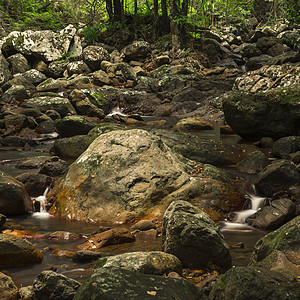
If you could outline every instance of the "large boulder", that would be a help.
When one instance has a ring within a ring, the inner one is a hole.
[[[185,299],[194,300],[207,299],[205,295],[201,294],[199,290],[192,284],[185,280],[170,278],[165,278],[160,276],[144,274],[134,271],[110,267],[112,268],[99,268],[95,270],[93,275],[89,279],[84,282],[75,295],[74,300],[89,299],[137,299],[144,299],[146,300],[155,298],[160,299]]]
[[[109,54],[107,50],[100,46],[87,46],[83,51],[82,53],[83,59],[92,71],[95,71],[100,69],[100,66],[101,62],[105,60],[105,61],[109,60]]]
[[[2,49],[8,53],[12,52],[18,52],[24,55],[28,56],[32,55],[36,57],[41,57],[47,61],[51,62],[60,58],[66,55],[69,50],[72,40],[76,32],[74,25],[69,25],[58,33],[49,30],[39,31],[35,31],[29,30],[21,32],[13,31],[6,37],[2,43]]]
[[[144,41],[134,41],[134,42],[127,46],[122,50],[122,52],[125,56],[126,60],[130,61],[133,60],[137,60],[146,58],[146,57],[151,51],[151,47],[149,43]]]
[[[11,176],[3,172],[0,172],[0,213],[7,215],[20,215],[28,213],[33,211],[33,203],[27,192],[25,187],[22,183],[15,179]]]
[[[12,73],[15,74],[19,73],[23,73],[29,70],[30,69],[29,64],[27,60],[22,54],[18,53],[11,56],[6,60],[8,60],[10,64],[12,69]]]
[[[297,278],[300,274],[300,215],[287,223],[275,231],[268,234],[257,242],[254,248],[250,261],[250,266],[261,267],[280,272],[292,277]]]
[[[176,272],[181,274],[182,270],[181,263],[179,259],[175,256],[170,254],[158,251],[153,251],[151,252],[138,252],[126,253],[114,256],[102,258],[98,259],[95,268],[106,267],[115,267],[128,269],[146,274],[152,274],[161,275],[166,274],[172,272]]]
[[[215,283],[209,295],[209,299],[237,299],[241,300],[246,299],[270,299],[268,300],[277,299],[298,299],[300,295],[300,285],[296,282],[290,280],[281,274],[276,272],[263,269],[258,269],[243,267],[236,267],[227,271],[226,274],[222,276],[220,280]]]
[[[207,214],[196,207],[185,201],[173,201],[164,214],[162,234],[162,249],[166,252],[177,256],[181,261],[184,267],[197,268],[203,268],[207,267],[212,263],[220,267],[221,269],[226,270],[231,267],[231,258],[229,249],[219,228],[210,218]]]
[[[234,131],[236,133],[242,137],[256,139],[267,136],[274,138],[280,138],[284,136],[297,135],[300,128],[300,105],[298,100],[300,93],[300,84],[295,84],[295,85],[283,88],[279,88],[268,91],[255,94],[239,91],[233,91],[224,95],[222,99],[224,112],[226,121]]]
[[[38,250],[29,242],[19,237],[3,233],[0,233],[0,266],[3,267],[19,266],[35,264],[36,263],[42,263],[43,257],[39,250]]]
[[[287,158],[289,154],[294,153],[300,150],[300,137],[298,136],[286,136],[288,137],[284,137],[276,141],[273,145],[272,150],[272,154],[277,157],[282,158]]]
[[[11,73],[9,69],[9,64],[6,60],[4,56],[0,53],[0,85],[1,85],[7,81],[8,81],[11,75]]]
[[[49,197],[54,204],[49,212],[71,219],[113,222],[122,222],[131,220],[151,213],[151,211],[165,196],[174,191],[191,179],[187,171],[192,170],[183,163],[178,155],[174,153],[157,137],[143,130],[134,129],[125,131],[115,131],[100,135],[89,147],[69,168],[67,175],[60,181],[56,183]]]
[[[242,161],[238,162],[236,166],[238,171],[248,173],[258,173],[263,170],[266,166],[270,164],[270,162],[266,155],[262,152],[260,151],[256,151],[251,153],[245,158]]]
[[[17,287],[14,283],[12,279],[8,276],[0,272],[0,298],[4,300],[16,300],[20,299],[19,291]]]
[[[285,190],[290,186],[299,182],[300,180],[300,176],[296,166],[290,161],[286,160],[278,160],[267,166],[259,173],[256,180],[255,185],[258,191],[263,195],[270,197],[276,192],[283,190]]]
[[[81,284],[78,282],[61,274],[51,271],[43,271],[38,275],[33,284],[33,288],[37,299],[44,300],[72,300],[76,292],[79,288]]]

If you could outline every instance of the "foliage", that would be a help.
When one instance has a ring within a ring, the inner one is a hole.
[[[286,0],[282,2],[286,2],[286,18],[291,22],[299,25],[300,23],[300,0]]]

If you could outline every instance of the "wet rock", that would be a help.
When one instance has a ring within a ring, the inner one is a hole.
[[[148,42],[142,41],[134,41],[134,42],[124,48],[121,52],[124,54],[127,61],[133,61],[131,60],[138,61],[141,59],[144,59],[150,53],[151,49],[150,45]]]
[[[0,172],[0,213],[7,215],[19,215],[26,214],[33,211],[33,204],[23,184],[15,179],[11,176],[3,172]]]
[[[92,74],[93,78],[93,80],[94,84],[98,86],[109,85],[111,84],[111,80],[107,74],[104,71],[100,70],[98,71],[97,71]]]
[[[40,96],[42,97],[38,97],[32,98],[22,103],[21,106],[27,108],[37,108],[41,110],[42,112],[46,112],[48,110],[55,110],[60,113],[62,117],[66,116],[68,114],[72,114],[70,115],[76,114],[76,111],[67,98],[58,97],[44,96]]]
[[[10,64],[12,69],[12,73],[15,74],[19,73],[23,73],[29,70],[30,68],[27,60],[21,53],[17,53],[7,58],[7,60]]]
[[[298,136],[287,136],[289,137],[284,137],[276,141],[275,142],[272,148],[272,153],[275,157],[284,158],[288,158],[288,155],[297,151],[300,150],[300,137]]]
[[[74,280],[65,276],[52,271],[43,271],[38,275],[33,284],[33,288],[36,295],[38,299],[43,300],[69,300],[73,299],[76,292],[79,288],[81,284]]]
[[[297,282],[289,280],[288,278],[277,272],[264,269],[258,269],[243,267],[236,267],[227,271],[213,287],[209,295],[209,299],[289,299],[298,298],[300,294],[300,286]]]
[[[53,177],[60,176],[66,173],[68,168],[68,164],[67,162],[60,159],[56,160],[58,161],[53,161],[49,160],[43,164],[39,172],[40,174],[44,174],[48,176]]]
[[[90,122],[86,117],[77,115],[75,116],[67,116],[57,122],[56,126],[57,130],[61,137],[69,137],[77,135],[82,135],[86,134],[92,129],[96,126],[96,124],[92,122]]]
[[[88,46],[83,50],[82,54],[84,62],[85,61],[92,71],[95,71],[100,69],[101,62],[105,60],[109,60],[109,53],[103,47],[97,46]]]
[[[153,251],[151,252],[139,252],[127,253],[98,259],[98,260],[95,266],[95,269],[104,267],[105,268],[115,267],[135,271],[146,274],[151,274],[160,275],[167,274],[173,271],[181,274],[182,270],[181,263],[179,259],[173,255],[166,253],[158,251]]]
[[[9,129],[10,127],[14,127],[16,131],[20,131],[20,130],[28,125],[28,119],[25,115],[19,114],[15,114],[17,115],[7,115],[4,117],[4,121],[6,129]]]
[[[258,173],[263,170],[266,166],[270,164],[270,162],[266,155],[264,154],[260,151],[256,151],[251,153],[245,158],[236,165],[238,171],[248,173]]]
[[[173,201],[164,214],[162,233],[162,245],[163,251],[174,255],[180,259],[184,267],[197,268],[203,268],[207,267],[212,263],[225,270],[231,267],[231,258],[228,247],[222,235],[218,226],[211,220],[209,216],[198,208],[185,201]]]
[[[22,174],[17,176],[16,179],[24,184],[26,189],[30,196],[35,197],[39,196],[43,194],[47,187],[51,186],[53,183],[53,179],[47,175],[34,173],[24,173]]]
[[[36,144],[36,142],[31,140],[29,140],[26,138],[22,138],[18,136],[10,135],[12,136],[7,136],[1,140],[0,139],[0,144],[1,144],[6,147],[12,147],[21,148],[28,144],[31,146],[35,146]]]
[[[265,230],[273,230],[278,228],[293,218],[295,215],[296,206],[290,199],[284,198],[282,199],[273,200],[270,204],[270,206],[266,206],[262,208],[253,215],[247,218],[246,223],[253,227]]]
[[[282,41],[279,39],[275,37],[271,36],[266,36],[268,37],[263,37],[258,39],[256,44],[257,46],[263,53],[267,53],[268,50],[272,47],[277,44],[282,44]]]
[[[39,123],[37,127],[36,128],[36,132],[42,134],[47,134],[55,132],[56,128],[56,123],[51,119],[40,123]]]
[[[58,33],[49,30],[39,31],[35,31],[29,30],[21,32],[16,31],[12,32],[6,37],[2,47],[3,50],[9,53],[12,51],[21,53],[25,55],[32,55],[39,56],[43,57],[46,61],[50,62],[58,59],[64,56],[68,51],[72,40],[75,34],[76,30],[73,25],[69,25]]]
[[[244,138],[249,138],[256,139],[260,137],[268,136],[272,138],[280,138],[284,136],[296,135],[299,130],[300,106],[296,99],[298,99],[300,90],[299,85],[296,85],[285,88],[279,88],[264,92],[254,94],[243,92],[235,91],[225,94],[222,99],[224,112],[226,121],[238,135]],[[271,106],[273,110],[269,110]]]
[[[121,299],[125,294],[127,299],[144,299],[146,300],[155,298],[160,299],[187,299],[194,300],[207,299],[204,295],[200,293],[198,289],[192,284],[187,281],[181,279],[165,278],[155,275],[142,274],[134,271],[117,268],[97,268],[94,273],[81,287],[75,295],[74,300],[86,299],[95,297],[111,299]]]
[[[143,220],[139,221],[130,227],[131,230],[137,230],[144,231],[152,229],[156,229],[156,228],[155,224],[152,221],[148,220]]]
[[[275,231],[268,234],[257,242],[251,257],[249,266],[268,268],[266,269],[277,271],[286,275],[296,278],[300,275],[300,246],[299,242],[300,238],[300,215],[287,223]]]
[[[282,190],[286,190],[290,186],[294,184],[299,182],[300,176],[296,167],[292,162],[285,160],[280,160],[272,163],[262,170],[258,175],[255,185],[259,192],[266,196],[270,197],[276,192]]]
[[[0,266],[3,267],[18,266],[29,265],[37,263],[42,263],[43,257],[39,250],[38,250],[29,242],[21,238],[8,234],[0,233]]]
[[[135,237],[128,230],[124,228],[115,228],[117,229],[112,229],[93,235],[84,243],[77,247],[81,250],[90,250],[97,251],[97,249],[111,245],[115,245],[120,244],[133,242],[135,241]]]
[[[260,140],[258,145],[262,148],[272,148],[272,147],[274,143],[273,139],[269,137],[262,137]]]
[[[22,300],[36,300],[35,292],[34,291],[33,286],[27,286],[25,287],[21,287],[19,290],[20,296]]]
[[[74,252],[63,249],[54,249],[52,252],[52,254],[54,254],[56,258],[73,258],[75,254]]]
[[[77,112],[81,115],[93,117],[98,117],[96,118],[102,119],[104,118],[104,114],[103,110],[99,108],[95,105],[91,103],[89,99],[87,97],[82,100],[76,101],[74,105],[76,108]]]
[[[79,250],[81,251],[77,251],[73,257],[72,260],[77,263],[86,263],[94,261],[102,257],[102,254],[98,252],[87,250]]]
[[[0,53],[0,85],[8,81],[11,76],[11,73],[9,69],[9,65],[4,56]]]
[[[50,212],[58,213],[57,208],[60,207],[59,214],[63,217],[71,216],[76,219],[113,222],[119,220],[131,220],[135,218],[145,217],[159,203],[163,203],[163,197],[182,186],[191,177],[185,172],[188,168],[177,154],[173,153],[159,138],[141,129],[119,130],[100,135],[89,147],[70,167],[66,176],[52,191],[52,199],[56,202]],[[65,201],[67,195],[72,195],[69,201]],[[76,188],[76,194],[73,193]]]
[[[20,299],[20,296],[19,291],[17,287],[14,283],[12,279],[8,276],[0,272],[0,295],[1,299],[6,300],[16,300]]]
[[[185,131],[187,132],[201,130],[212,130],[214,129],[212,124],[199,117],[192,117],[194,118],[190,118],[182,119],[176,123],[173,128],[176,131]]]
[[[37,169],[41,167],[49,158],[48,156],[35,156],[33,157],[29,157],[20,159],[17,163],[16,166],[16,168],[23,169]]]

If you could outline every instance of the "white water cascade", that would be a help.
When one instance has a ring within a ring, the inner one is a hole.
[[[43,195],[33,198],[33,200],[40,203],[40,213],[46,213],[46,207],[45,202],[47,194],[48,193],[50,188],[48,187],[47,187],[44,192]]]
[[[265,199],[265,198],[254,195],[249,195],[251,202],[251,207],[250,209],[234,212],[235,215],[233,220],[231,221],[226,220],[221,224],[223,225],[222,230],[225,231],[248,230],[252,230],[252,226],[251,228],[245,221],[247,218],[257,212],[262,206]]]

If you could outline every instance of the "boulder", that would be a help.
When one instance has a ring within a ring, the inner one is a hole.
[[[183,299],[196,300],[207,299],[196,287],[196,286],[185,280],[179,279],[160,277],[162,276],[144,274],[134,271],[117,268],[99,268],[95,270],[93,275],[80,287],[73,300],[100,298],[98,299],[119,299],[123,298],[132,299],[142,299],[146,300],[155,298],[160,299]]]
[[[97,118],[102,119],[104,118],[104,114],[103,110],[99,108],[95,105],[91,103],[89,99],[87,97],[82,100],[76,101],[74,104],[75,107],[78,113],[78,114],[91,117],[99,117]]]
[[[152,229],[156,229],[156,226],[152,221],[148,220],[141,220],[139,221],[130,227],[131,230],[133,230],[146,231]]]
[[[246,223],[253,227],[258,228],[264,230],[273,230],[278,228],[290,220],[295,216],[296,206],[291,200],[286,198],[274,200],[270,203],[270,206],[266,206],[257,211],[254,215],[250,216],[246,219]]]
[[[82,54],[84,62],[87,64],[92,71],[95,71],[100,69],[101,62],[105,60],[105,61],[109,60],[109,54],[107,50],[100,46],[86,46],[88,47],[84,48]]]
[[[20,299],[19,289],[17,287],[14,283],[12,279],[8,276],[0,272],[0,298],[4,300],[16,300]]]
[[[298,101],[300,90],[300,85],[295,85],[284,88],[279,88],[268,91],[255,94],[245,92],[235,91],[225,94],[222,99],[224,112],[226,121],[234,131],[236,133],[242,137],[255,139],[267,136],[274,138],[280,138],[285,136],[296,135],[298,134],[300,127],[300,105]]]
[[[95,235],[90,236],[88,240],[82,244],[81,244],[77,247],[81,250],[91,250],[96,251],[100,248],[112,245],[116,245],[121,244],[133,242],[135,241],[135,239],[134,235],[130,233],[127,229],[123,228],[117,228],[113,229],[110,229],[103,232],[94,234]]]
[[[102,254],[98,252],[87,250],[79,250],[81,251],[76,251],[75,255],[73,256],[72,260],[77,263],[86,263],[94,261],[102,257]]]
[[[286,275],[296,278],[300,275],[300,215],[287,223],[278,229],[268,234],[259,240],[254,247],[254,250],[251,257],[249,266],[260,267],[266,268],[270,270],[277,271]]]
[[[3,267],[21,266],[34,264],[37,263],[42,263],[43,257],[39,250],[38,250],[29,242],[19,237],[4,233],[0,233],[0,266]]]
[[[29,95],[27,90],[26,89],[23,85],[12,85],[10,88],[5,91],[1,98],[1,100],[7,103],[13,104],[17,104],[18,100],[20,102],[27,98],[28,98]]]
[[[58,33],[49,30],[37,31],[27,30],[22,32],[14,31],[9,34],[4,40],[2,47],[2,51],[6,51],[7,53],[14,52],[18,52],[28,56],[42,57],[48,62],[54,61],[66,55],[69,50],[70,45],[73,38],[76,32],[74,25],[69,25]]]
[[[46,80],[47,79],[46,75],[39,71],[34,69],[30,69],[32,70],[29,70],[20,75],[14,77],[14,78],[21,77],[19,78],[24,78],[27,82],[31,83],[34,85],[36,85]]]
[[[77,135],[82,135],[86,134],[92,129],[96,126],[96,124],[90,121],[85,117],[76,115],[77,116],[67,116],[57,122],[56,126],[57,130],[61,137],[69,137]]]
[[[50,240],[54,240],[69,241],[75,241],[83,238],[82,235],[71,232],[65,231],[56,231],[45,235],[46,238]]]
[[[16,168],[21,169],[37,169],[42,167],[42,166],[49,158],[48,156],[42,155],[44,156],[39,156],[29,157],[23,158],[18,161],[16,165]]]
[[[144,41],[134,41],[134,42],[124,48],[123,48],[121,52],[125,55],[125,59],[128,61],[138,61],[138,60],[146,58],[146,57],[151,51],[151,47],[149,43]]]
[[[185,201],[174,201],[169,206],[164,215],[162,233],[162,247],[163,251],[174,255],[179,258],[182,263],[183,267],[196,268],[203,268],[207,267],[211,264],[217,265],[221,269],[226,270],[231,267],[231,258],[229,249],[219,228],[210,218],[205,212]]]
[[[135,271],[146,274],[151,274],[160,275],[167,274],[171,272],[176,272],[181,275],[182,271],[181,263],[179,259],[173,255],[166,253],[158,251],[153,251],[149,252],[137,252],[127,253],[98,259],[95,265],[95,269],[103,267],[106,268],[114,267],[119,268]]]
[[[276,192],[288,189],[288,187],[299,182],[300,176],[298,171],[296,167],[291,161],[283,160],[278,160],[267,166],[259,173],[256,180],[255,185],[257,189],[262,195],[270,197]]]
[[[11,76],[11,73],[9,69],[9,64],[6,60],[4,56],[0,53],[0,85],[1,85],[9,80]]]
[[[27,60],[20,52],[9,57],[7,60],[10,64],[12,71],[13,74],[22,73],[23,73],[29,70],[30,68]]]
[[[158,137],[140,129],[134,129],[125,131],[118,130],[100,135],[78,159],[69,167],[69,171],[63,179],[57,183],[49,196],[55,202],[50,212],[65,217],[80,220],[88,220],[112,222],[130,220],[150,214],[152,210],[158,203],[162,204],[164,196],[176,190],[189,180],[190,176],[187,172],[190,168],[184,164],[179,156],[171,151]]]
[[[51,271],[43,271],[38,275],[33,284],[33,288],[37,299],[42,300],[69,300],[73,299],[76,292],[79,288],[81,284],[78,282],[61,274]]]
[[[87,74],[91,72],[91,71],[87,64],[83,61],[72,61],[74,62],[70,62],[67,66],[67,71],[68,76],[72,76],[74,74]]]
[[[268,50],[275,45],[279,44],[283,44],[282,43],[281,39],[278,38],[273,36],[268,36],[266,37],[262,37],[258,39],[256,44],[258,48],[263,52],[261,53],[267,53]]]
[[[215,283],[209,295],[209,299],[283,299],[297,299],[300,295],[300,286],[297,282],[289,280],[288,278],[277,272],[259,268],[257,269],[238,266],[227,271],[225,275],[222,276],[220,280]]]
[[[68,164],[66,161],[62,160],[57,157],[54,156],[46,161],[41,167],[40,171],[39,172],[40,174],[44,174],[51,177],[61,176],[61,175],[65,174],[68,168]]]
[[[300,150],[300,137],[298,136],[287,136],[289,137],[284,137],[274,142],[272,149],[272,153],[275,157],[282,158],[288,158],[288,155],[296,152]]]
[[[22,183],[15,179],[11,176],[3,172],[0,172],[0,213],[7,215],[19,215],[26,214],[33,211],[33,205],[32,201],[27,192],[25,187]]]
[[[39,97],[35,97],[27,100],[22,103],[21,106],[27,108],[37,108],[41,110],[43,112],[45,112],[49,110],[55,110],[60,113],[62,117],[66,116],[68,114],[72,114],[70,115],[76,114],[76,111],[67,98],[58,97],[52,96],[41,96]]]
[[[245,158],[241,161],[236,164],[237,170],[241,172],[250,173],[258,173],[263,170],[266,166],[270,164],[270,162],[266,155],[260,151],[256,151],[251,153]]]
[[[175,124],[173,128],[176,131],[181,131],[186,132],[202,130],[212,130],[214,129],[212,124],[205,120],[199,117],[195,117],[191,118],[188,118],[182,119]]]
[[[57,60],[59,61],[54,61],[49,64],[48,66],[48,70],[51,76],[55,78],[63,77],[63,74],[66,69],[68,64],[68,60]]]
[[[103,71],[101,70],[97,70],[99,71],[96,71],[92,74],[93,78],[93,83],[97,86],[109,85],[111,84],[111,80],[107,74]]]

